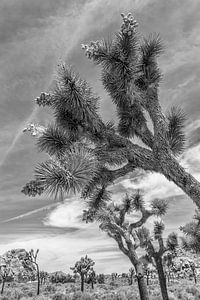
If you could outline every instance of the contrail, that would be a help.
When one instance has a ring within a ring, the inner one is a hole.
[[[5,223],[20,219],[31,215],[37,213],[41,211],[48,210],[57,206],[58,206],[59,203],[54,203],[49,205],[48,205],[38,209],[33,210],[23,214],[16,216],[17,217],[10,218],[1,222],[1,223]]]
[[[94,0],[84,5],[80,16],[80,12],[77,10],[76,14],[75,14],[70,18],[62,17],[60,23],[59,27],[55,27],[55,32],[51,31],[52,35],[55,34],[55,43],[57,40],[55,52],[57,53],[58,60],[54,63],[65,60],[73,49],[76,44],[84,37],[87,31],[87,27],[88,29],[92,23],[93,31],[95,26],[98,28],[98,25],[93,22],[94,18],[94,12],[99,10],[97,8],[102,6],[98,0]],[[16,143],[23,133],[22,132],[24,126],[33,119],[38,110],[37,106],[32,112],[28,118],[21,124],[19,129],[13,141],[4,155],[0,162],[0,167],[3,165],[7,158],[14,148]],[[52,74],[50,79],[44,88],[45,92],[49,86],[54,78],[54,74]],[[71,34],[71,26],[68,26],[68,20],[71,25],[73,21],[73,26],[74,30],[72,35],[67,39],[66,38],[67,35]],[[59,35],[59,39],[57,38]]]

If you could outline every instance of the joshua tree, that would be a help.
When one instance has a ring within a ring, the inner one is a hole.
[[[3,294],[6,281],[10,281],[14,277],[14,273],[12,267],[10,263],[10,260],[3,258],[1,258],[0,269],[0,275],[2,279],[1,295],[2,294]]]
[[[184,151],[184,125],[185,117],[181,110],[173,107],[165,116],[162,110],[158,96],[159,84],[162,77],[157,62],[157,58],[164,50],[159,36],[152,35],[147,38],[141,38],[137,31],[138,24],[130,13],[126,16],[122,14],[123,21],[120,30],[111,41],[102,41],[92,42],[88,45],[82,45],[87,57],[102,68],[102,84],[116,106],[118,120],[115,125],[113,122],[104,123],[98,110],[99,102],[99,97],[95,96],[86,81],[81,79],[71,68],[65,65],[61,65],[58,72],[58,80],[50,93],[43,93],[35,99],[38,106],[47,106],[52,109],[55,119],[54,124],[47,127],[31,125],[24,129],[36,137],[38,149],[45,152],[50,156],[47,161],[38,165],[35,170],[35,178],[23,188],[23,192],[31,197],[44,192],[60,195],[62,200],[64,194],[70,192],[81,192],[82,199],[95,198],[97,206],[101,206],[102,198],[106,201],[108,193],[107,189],[118,179],[130,173],[134,176],[134,172],[139,169],[149,172],[156,172],[162,174],[169,180],[173,182],[179,187],[200,207],[200,183],[179,164],[177,157]],[[136,266],[136,259],[131,256],[132,250],[124,247],[124,229],[114,222],[114,216],[111,222],[114,226],[110,235],[114,237],[120,245],[122,251],[127,255],[127,251]],[[143,299],[147,299],[147,291],[142,280],[140,288]],[[144,146],[133,142],[135,136],[142,142]],[[143,272],[137,263],[137,275]],[[128,233],[131,237],[133,235],[131,226]]]
[[[83,45],[87,57],[102,68],[102,82],[104,87],[109,94],[117,109],[118,120],[116,126],[111,122],[103,123],[98,110],[99,98],[95,96],[85,80],[83,80],[70,68],[62,64],[59,70],[57,83],[50,93],[42,93],[35,101],[40,106],[49,106],[53,111],[55,118],[55,124],[47,127],[38,126],[34,127],[33,123],[26,129],[32,132],[37,138],[37,144],[40,150],[48,153],[51,157],[45,162],[38,165],[35,171],[35,180],[23,188],[23,192],[33,196],[44,191],[56,194],[71,191],[82,191],[82,195],[85,199],[91,192],[97,192],[99,188],[106,187],[119,178],[138,169],[160,173],[179,187],[200,207],[200,183],[180,165],[176,157],[183,152],[185,139],[183,130],[185,117],[181,110],[173,108],[165,115],[162,111],[158,95],[159,83],[162,77],[157,62],[157,57],[163,52],[163,48],[160,37],[153,35],[143,40],[137,32],[137,24],[130,12],[126,17],[122,13],[123,22],[121,28],[113,40],[92,42],[88,45]],[[132,142],[135,135],[143,142],[144,147]],[[153,129],[151,130],[147,121],[146,112],[153,124]],[[119,167],[114,170],[110,169],[109,165]]]
[[[41,286],[43,283],[44,285],[48,277],[48,272],[44,271],[40,271],[40,282]]]
[[[37,260],[37,258],[39,250],[38,248],[35,252],[35,254],[33,249],[30,250],[25,260],[26,266],[27,264],[27,267],[30,262],[36,267],[37,281],[37,295],[39,295],[40,291],[40,273],[39,266]]]
[[[76,274],[78,273],[80,275],[81,281],[81,290],[83,293],[84,289],[84,282],[88,274],[93,271],[93,267],[95,263],[95,262],[86,255],[85,258],[83,256],[80,260],[75,263],[75,266],[70,268]]]
[[[146,285],[142,263],[136,252],[137,248],[141,246],[141,242],[138,236],[137,229],[141,227],[151,216],[160,216],[164,214],[168,205],[165,200],[154,199],[151,203],[149,209],[145,208],[145,204],[141,193],[138,191],[130,195],[126,194],[124,198],[120,204],[114,204],[111,200],[109,201],[109,193],[105,191],[101,194],[102,200],[100,196],[94,194],[89,203],[89,209],[84,211],[83,216],[83,220],[87,222],[91,222],[95,221],[100,222],[100,229],[104,231],[112,238],[116,241],[119,248],[130,260],[135,270],[141,299],[148,299],[148,291]],[[134,211],[141,214],[138,220],[134,220],[133,215]],[[97,206],[101,203],[100,207]]]
[[[154,237],[151,236],[149,230],[143,226],[137,230],[137,237],[139,238],[140,242],[140,247],[145,248],[146,251],[149,257],[155,264],[156,268],[158,272],[158,276],[163,300],[169,300],[167,289],[165,273],[163,267],[163,255],[168,251],[175,251],[175,250],[178,246],[178,239],[176,234],[174,233],[169,234],[165,245],[163,238],[164,225],[162,221],[155,221],[154,224]],[[158,243],[158,248],[157,250],[153,242],[153,241],[157,241]]]
[[[129,285],[132,285],[133,283],[133,278],[135,274],[135,269],[134,268],[130,268],[129,271]]]
[[[105,275],[103,274],[98,274],[96,278],[98,283],[101,284],[105,284]]]
[[[94,270],[92,269],[90,270],[89,271],[87,275],[87,283],[90,284],[91,282],[91,286],[93,290],[94,289],[94,285],[96,282],[96,274]]]

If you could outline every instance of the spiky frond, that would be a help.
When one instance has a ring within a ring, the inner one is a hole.
[[[190,222],[185,225],[180,227],[180,230],[187,236],[191,236],[196,234],[198,229],[196,221],[192,221]]]
[[[151,204],[151,207],[154,215],[160,216],[165,215],[166,212],[168,207],[168,202],[166,200],[162,199],[157,199],[157,198],[153,200]]]
[[[168,250],[173,251],[178,247],[178,237],[176,233],[172,232],[172,233],[168,235],[167,239],[166,244]]]
[[[141,195],[140,191],[136,191],[138,192],[136,193],[131,196],[132,200],[132,206],[135,211],[141,211],[144,207],[144,200],[142,194]]]
[[[149,84],[153,84],[157,83],[161,80],[162,76],[158,67],[157,66],[156,57],[157,57],[162,53],[164,48],[161,40],[159,36],[160,35],[151,35],[147,38],[144,38],[143,42],[141,43],[140,50],[140,59],[138,65],[138,77],[137,77],[135,82],[137,86],[143,90],[147,88]]]
[[[150,233],[149,229],[148,229],[144,226],[141,227],[136,230],[137,237],[139,238],[140,244],[140,245],[142,248],[147,247],[148,242],[151,238],[150,237]]]
[[[163,232],[165,227],[163,222],[161,221],[155,221],[154,224],[154,235],[155,239],[157,239],[161,236]]]
[[[184,250],[189,251],[193,251],[197,253],[198,255],[200,252],[200,240],[199,240],[194,237],[182,237],[184,236],[180,237],[181,241],[181,245]]]
[[[81,79],[79,75],[74,72],[71,67],[68,67],[64,65],[61,65],[58,71],[58,82],[56,88],[54,89],[53,96],[54,100],[52,106],[55,112],[56,117],[61,123],[61,119],[65,116],[66,118],[71,116],[70,120],[71,119],[75,122],[80,123],[86,127],[91,126],[98,129],[101,124],[101,120],[97,112],[98,108],[98,104],[99,98],[93,95],[91,88],[88,85],[86,81]]]
[[[133,207],[132,206],[132,199],[127,193],[123,199],[122,205],[123,209],[126,213],[130,213],[131,212]]]
[[[140,47],[141,55],[141,64],[146,67],[154,63],[156,57],[163,53],[164,49],[164,46],[162,41],[159,35],[157,34],[150,34],[148,38],[144,38],[142,43]]]
[[[170,111],[169,111],[167,115],[168,121],[168,127],[167,138],[169,142],[170,147],[174,155],[179,155],[183,152],[185,144],[185,135],[184,130],[186,117],[183,111],[180,109],[176,107],[172,107]]]
[[[49,125],[42,135],[38,138],[37,143],[37,145],[40,151],[44,151],[51,155],[63,154],[66,149],[72,144],[73,139],[72,134],[70,134],[62,128],[57,126],[58,125]]]
[[[52,194],[57,195],[61,191],[67,192],[71,191],[75,193],[80,191],[90,180],[92,178],[92,174],[96,171],[96,165],[94,156],[86,149],[77,145],[70,148],[60,162],[58,161],[50,160],[38,165],[35,171],[35,175],[37,180],[41,183],[45,191]]]
[[[106,190],[107,189],[103,186],[104,187],[96,188],[90,197],[88,201],[88,205],[90,209],[96,210],[100,210],[99,209],[106,206],[106,204],[110,199],[110,192]]]

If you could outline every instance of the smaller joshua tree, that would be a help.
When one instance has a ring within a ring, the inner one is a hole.
[[[94,285],[97,281],[96,278],[96,274],[94,270],[92,269],[90,270],[89,271],[87,275],[87,283],[90,284],[91,284],[92,289],[94,289]]]
[[[70,268],[74,273],[76,276],[77,272],[80,276],[81,280],[81,291],[84,292],[84,284],[85,280],[88,275],[89,274],[93,272],[93,267],[95,263],[95,262],[86,255],[85,258],[83,257],[78,261],[75,264],[75,266]]]
[[[26,257],[24,262],[26,266],[28,266],[30,262],[31,263],[36,267],[37,281],[37,295],[39,295],[40,291],[40,273],[39,266],[37,260],[39,250],[38,248],[35,252],[35,254],[33,249],[32,248],[30,252],[29,250],[27,257]]]
[[[40,271],[39,275],[40,273],[40,283],[41,285],[45,284],[48,277],[48,272],[44,271]]]
[[[154,232],[153,236],[150,235],[150,231],[145,227],[143,226],[137,230],[137,236],[139,239],[140,243],[140,247],[145,248],[145,249],[150,260],[152,260],[153,264],[155,264],[158,274],[159,281],[163,300],[167,300],[169,299],[167,290],[166,279],[164,270],[163,265],[163,255],[168,251],[175,251],[178,246],[178,241],[177,234],[173,232],[173,233],[169,234],[167,238],[166,243],[164,243],[163,236],[163,232],[165,227],[163,222],[161,221],[155,221],[154,224]],[[158,247],[156,247],[154,243],[156,240],[158,243]]]
[[[0,264],[0,275],[2,279],[1,295],[2,294],[3,294],[6,281],[8,281],[14,277],[14,273],[10,263],[10,260],[3,258],[2,259],[2,260]]]
[[[103,274],[98,274],[96,277],[98,283],[101,284],[105,284],[105,275]]]
[[[141,300],[145,300],[149,299],[148,292],[144,276],[143,266],[137,254],[137,248],[140,247],[140,241],[137,235],[137,229],[141,227],[151,216],[160,216],[165,213],[167,206],[167,201],[155,199],[151,202],[149,209],[145,208],[145,204],[142,196],[139,191],[130,195],[126,194],[126,195],[120,204],[114,204],[110,198],[109,192],[103,188],[92,195],[88,203],[89,209],[84,211],[83,216],[83,220],[87,222],[91,222],[95,221],[100,222],[100,229],[104,231],[117,242],[119,248],[130,260],[135,270]],[[137,212],[141,214],[138,220],[133,220],[133,212]]]
[[[133,283],[133,278],[135,274],[135,269],[134,268],[130,268],[129,271],[129,285],[132,285]]]

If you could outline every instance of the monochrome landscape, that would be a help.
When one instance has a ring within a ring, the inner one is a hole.
[[[2,0],[0,4],[0,62],[1,66],[0,77],[1,96],[0,105],[0,206],[0,299],[8,300],[17,299],[92,300],[99,299],[184,300],[200,299],[200,107],[199,102],[200,86],[199,82],[200,66],[200,2],[196,0],[127,0],[123,1],[113,0],[42,0]]]

